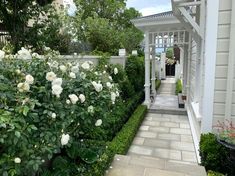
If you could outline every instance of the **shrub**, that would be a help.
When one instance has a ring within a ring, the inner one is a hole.
[[[223,176],[225,175],[217,172],[212,171],[208,171],[208,176]]]
[[[108,70],[108,71],[112,77],[114,82],[118,84],[121,91],[121,97],[125,100],[129,99],[130,98],[134,95],[135,91],[134,87],[129,78],[127,75],[126,71],[123,69],[121,65],[117,64],[118,65],[109,65]],[[115,69],[118,73],[117,75],[115,71]]]
[[[209,134],[205,134],[201,135],[200,148],[201,163],[204,167],[205,165],[206,170],[212,170],[217,172],[226,173],[227,171],[226,167],[227,169],[226,157],[228,153],[227,152],[226,148],[220,144],[218,142],[215,135],[211,133],[207,133]]]
[[[117,154],[126,154],[134,138],[137,131],[145,116],[146,110],[147,112],[147,107],[142,105],[140,105],[135,111],[128,121],[123,127],[113,140],[109,143],[107,144],[107,148],[106,150],[97,162],[92,165],[87,171],[84,175],[87,176],[99,176],[104,175],[104,171],[108,168],[112,161],[116,153]]]
[[[97,159],[97,153],[92,151],[88,148],[75,147],[78,145],[77,141],[84,138],[100,140],[106,139],[107,131],[106,126],[110,127],[108,121],[110,112],[115,110],[114,104],[120,101],[118,88],[107,73],[104,74],[100,71],[95,75],[92,63],[86,62],[80,66],[75,63],[59,63],[55,60],[49,59],[55,57],[51,55],[39,57],[35,52],[32,56],[30,52],[23,48],[17,56],[8,55],[4,58],[0,65],[0,131],[2,135],[0,137],[0,150],[1,154],[0,165],[0,173],[6,175],[32,175],[41,170],[41,166],[45,165],[50,167],[50,161],[54,156],[61,155],[69,160],[78,160],[82,163],[90,163]],[[79,149],[78,155],[74,156],[71,154],[75,148]],[[70,154],[68,150],[72,150]],[[12,59],[16,57],[19,59]],[[93,157],[86,157],[88,155]],[[66,163],[67,159],[63,161]]]
[[[132,85],[133,85],[136,92],[143,91],[144,87],[144,80],[145,74],[144,63],[144,59],[143,57],[131,56],[127,58],[126,67],[125,66],[126,73],[128,77],[131,84]]]
[[[182,83],[180,79],[178,79],[176,83],[176,87],[175,94],[178,95],[180,93],[182,93]]]
[[[156,92],[158,90],[161,84],[161,80],[157,79],[156,78],[155,84],[156,88]]]

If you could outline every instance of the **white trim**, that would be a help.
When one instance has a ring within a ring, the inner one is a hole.
[[[201,132],[203,133],[207,133],[212,131],[213,113],[214,94],[215,82],[215,72],[216,62],[217,40],[218,22],[219,4],[219,0],[207,0],[207,13],[205,43],[205,60],[204,58],[205,66],[205,70],[204,75],[205,73],[204,84],[204,91],[202,111],[202,119]]]
[[[144,84],[145,88],[145,99],[144,104],[147,105],[148,108],[150,108],[151,101],[150,98],[150,56],[149,39],[149,33],[147,30],[145,33],[145,86]]]
[[[195,150],[197,158],[198,163],[201,163],[201,158],[199,152],[199,144],[200,138],[199,140],[197,134],[196,130],[196,126],[193,121],[193,117],[190,110],[188,106],[188,104],[186,104],[186,108],[189,121],[190,125],[190,127],[193,139]]]
[[[199,1],[195,1],[197,2],[187,2],[178,4],[177,6],[181,7],[188,6],[197,6],[201,5],[201,2]]]
[[[235,33],[234,35],[235,27],[235,3],[233,0],[232,2],[232,8],[231,19],[230,36],[229,56],[228,63],[227,83],[226,97],[225,114],[225,118],[229,119],[232,118],[232,96],[233,88],[234,70],[235,69],[234,67],[235,61],[234,63],[235,57],[235,52],[234,48],[235,44]]]
[[[191,25],[202,38],[200,31],[200,27],[199,26],[195,21],[189,14],[184,7],[179,7],[178,9]]]

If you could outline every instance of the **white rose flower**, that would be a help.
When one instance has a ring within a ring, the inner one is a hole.
[[[112,92],[111,93],[111,100],[114,105],[116,98],[116,93]]]
[[[46,75],[46,79],[49,81],[54,81],[52,80],[56,79],[57,76],[56,75],[54,72],[48,72]]]
[[[43,59],[43,56],[41,56],[37,53],[33,53],[32,56],[33,57],[39,59]]]
[[[16,164],[20,164],[21,163],[21,159],[18,157],[17,156],[14,160],[14,161]]]
[[[49,51],[50,49],[50,47],[46,47],[45,45],[44,49],[45,51]]]
[[[0,62],[3,58],[4,59],[5,56],[5,52],[1,50],[0,51]]]
[[[17,54],[18,54],[17,57],[19,59],[25,60],[29,60],[33,58],[32,57],[30,51],[26,49],[23,47],[22,46],[21,50],[19,50]]]
[[[18,74],[22,73],[21,72],[18,68],[15,72]]]
[[[76,78],[76,74],[72,72],[70,72],[69,77],[75,79]]]
[[[52,83],[52,87],[53,85],[57,85],[61,86],[63,81],[62,78],[57,78],[53,80]]]
[[[101,126],[102,122],[102,120],[100,119],[98,119],[95,124],[95,126]]]
[[[103,71],[103,74],[106,74],[106,71]]]
[[[60,64],[56,61],[52,61],[54,62],[51,64],[51,67],[58,69],[59,65]]]
[[[98,75],[98,72],[94,72],[95,75]]]
[[[91,104],[91,106],[89,106],[87,111],[89,111],[87,112],[93,114],[94,112],[94,108]]]
[[[26,82],[22,83],[19,83],[17,86],[17,87],[20,93],[21,92],[28,92],[30,89],[30,87],[28,83]]]
[[[28,74],[27,76],[26,74],[25,80],[26,78],[26,83],[31,84],[33,84],[34,80],[33,76]]]
[[[68,68],[64,65],[60,65],[59,67],[62,72],[65,73],[67,69]]]
[[[86,74],[83,72],[81,72],[80,75],[81,78],[84,79],[86,78]]]
[[[52,94],[59,98],[61,93],[62,93],[63,89],[60,85],[53,85],[52,88]]]
[[[88,62],[84,62],[81,66],[83,69],[88,70],[90,69],[90,66]]]
[[[77,56],[77,53],[75,51],[74,56]]]
[[[74,73],[78,73],[79,72],[79,68],[77,64],[76,66],[72,66],[71,71]]]
[[[72,104],[76,104],[79,99],[75,94],[70,94],[69,97],[72,103]]]
[[[113,80],[111,76],[109,76],[109,79],[112,81]]]
[[[79,98],[82,104],[83,103],[85,102],[85,95],[81,94],[80,93]]]
[[[71,102],[68,98],[66,101],[66,104],[70,104]]]
[[[97,83],[94,81],[93,80],[92,84],[97,92],[101,92],[103,88],[102,84],[101,83]]]
[[[119,97],[120,95],[118,91],[116,91],[116,96]]]
[[[51,117],[54,119],[56,118],[56,113],[52,113]]]
[[[106,85],[110,90],[112,88],[112,84],[109,82],[107,82]]]
[[[105,65],[105,69],[106,68],[109,66]]]
[[[67,145],[69,141],[70,138],[69,134],[62,134],[61,141],[61,145]]]
[[[115,66],[114,71],[115,76],[117,73],[118,75],[118,70]]]

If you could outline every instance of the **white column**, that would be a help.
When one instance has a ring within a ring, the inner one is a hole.
[[[156,89],[155,85],[156,75],[156,53],[155,49],[156,49],[154,45],[152,48],[152,68],[151,73],[152,71],[151,82],[152,82],[151,87],[151,91],[154,97],[156,96]]]
[[[161,77],[162,79],[166,79],[166,68],[165,64],[166,58],[166,53],[161,53]]]
[[[203,133],[207,133],[212,131],[213,111],[214,97],[215,75],[216,56],[217,44],[218,19],[219,5],[219,0],[207,0],[207,19],[206,23],[205,48],[205,56],[204,63],[205,61],[204,82],[204,92],[203,90],[204,95],[203,98],[202,115],[201,132]]]
[[[183,70],[184,60],[184,49],[182,48],[180,48],[180,78],[184,79],[183,78],[183,74],[184,74]]]
[[[151,101],[150,98],[150,56],[149,41],[149,33],[147,30],[145,33],[145,86],[144,84],[145,88],[145,99],[144,104],[148,106],[149,109]]]

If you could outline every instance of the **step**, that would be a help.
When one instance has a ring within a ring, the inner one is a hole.
[[[197,165],[181,163],[182,162],[168,160],[143,156],[134,156],[116,155],[114,159],[112,164],[106,174],[106,176],[160,176],[205,176],[207,175],[204,167]]]
[[[172,108],[164,108],[153,106],[147,111],[151,113],[162,114],[178,115],[187,115],[187,113],[186,109]]]

